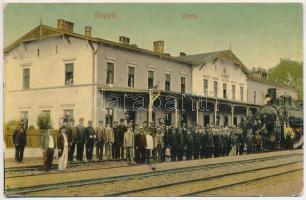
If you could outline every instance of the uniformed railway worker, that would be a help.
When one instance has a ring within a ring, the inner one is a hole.
[[[194,148],[193,150],[194,154],[193,154],[195,161],[197,158],[198,160],[200,155],[201,141],[200,129],[199,125],[196,125],[196,129],[193,132],[193,140]]]
[[[290,126],[288,122],[287,124],[286,122],[284,130],[285,142],[286,144],[285,145],[286,149],[293,149],[293,146],[295,134],[293,130]]]
[[[68,161],[72,162],[73,160],[74,153],[75,151],[75,147],[77,136],[76,127],[74,125],[74,119],[72,119],[68,127],[68,134],[70,135],[68,135],[70,143],[69,144]]]
[[[93,153],[94,144],[96,135],[95,134],[94,128],[92,126],[92,121],[88,121],[88,127],[85,128],[86,142],[86,157],[87,161],[92,161]]]
[[[205,157],[210,158],[213,156],[214,148],[213,132],[211,125],[208,130],[208,134],[206,146],[207,152],[207,156]]]
[[[176,130],[174,126],[173,124],[170,130],[169,139],[170,152],[171,156],[171,161],[176,161],[177,153],[177,143]]]
[[[139,132],[136,136],[135,143],[138,153],[139,157],[139,163],[144,163],[146,158],[146,151],[145,146],[146,148],[146,136],[145,136],[143,127],[141,127],[143,126],[139,127]]]
[[[245,144],[244,139],[244,137],[242,129],[239,127],[237,127],[237,133],[238,139],[237,137],[238,143],[238,148],[239,146],[238,151],[239,155],[242,155],[244,150],[244,142]]]
[[[230,134],[231,142],[231,150],[229,154],[229,156],[235,156],[237,155],[236,151],[237,153],[237,149],[238,143],[236,133],[234,129],[235,128],[233,128]]]
[[[218,127],[215,126],[213,130],[213,134],[214,148],[214,157],[220,157],[221,154],[219,153],[221,153],[222,143],[221,135],[219,133]]]
[[[24,128],[23,120],[18,123],[18,127],[14,130],[13,137],[13,143],[15,146],[15,160],[18,164],[19,163],[23,162],[23,158],[24,150],[25,147],[27,142],[26,137],[26,130]]]
[[[201,133],[202,131],[201,138],[201,144],[200,155],[201,159],[205,158],[208,150],[207,147],[208,133],[208,129],[209,128],[206,127],[202,128]]]
[[[177,142],[177,159],[178,161],[182,161],[183,159],[184,152],[185,146],[184,138],[182,130],[179,126],[176,130],[177,133],[176,134],[177,138],[176,136]]]
[[[186,131],[186,160],[191,160],[193,155],[193,150],[194,142],[192,132],[190,128],[189,127]]]
[[[249,154],[253,153],[253,141],[254,141],[252,132],[253,132],[252,128],[249,128],[247,131],[246,141],[247,149],[247,154]]]
[[[162,127],[163,139],[164,144],[163,147],[163,152],[161,160],[163,163],[166,159],[166,151],[169,146],[170,142],[169,144],[169,136],[171,131],[169,127],[170,126],[165,126],[167,127]]]
[[[77,160],[79,161],[83,161],[83,158],[84,146],[86,138],[85,131],[85,126],[84,128],[83,123],[84,119],[82,118],[80,118],[79,121],[79,123],[76,128],[77,136],[76,140],[77,146]]]
[[[255,134],[254,140],[254,144],[255,148],[254,148],[256,153],[259,153],[261,150],[262,142],[262,138],[260,134],[260,130],[257,130]]]

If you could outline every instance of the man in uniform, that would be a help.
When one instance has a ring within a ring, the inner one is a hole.
[[[95,133],[96,131],[96,156],[97,160],[101,161],[102,159],[103,161],[103,150],[106,139],[106,135],[105,128],[103,126],[103,121],[101,121],[103,120],[99,121],[99,126],[97,127]]]
[[[260,134],[260,130],[257,130],[255,133],[254,141],[255,149],[256,153],[259,153],[261,150],[262,142],[262,138]]]
[[[206,142],[207,156],[205,157],[209,158],[212,158],[214,150],[214,145],[213,134],[213,130],[211,125],[208,130],[207,143]]]
[[[189,127],[186,132],[186,160],[192,160],[193,152],[193,148],[194,144],[193,135],[191,130],[190,127]]]
[[[69,144],[68,161],[71,162],[73,161],[73,156],[74,156],[76,140],[77,136],[76,127],[74,125],[74,120],[72,119],[68,127],[67,133],[69,138],[70,143]]]
[[[15,146],[15,160],[18,164],[19,163],[23,162],[23,159],[24,149],[26,145],[26,130],[24,128],[23,120],[18,123],[18,127],[14,130],[13,137],[13,143]]]
[[[92,161],[93,153],[94,144],[96,135],[95,134],[94,128],[92,126],[92,121],[88,121],[88,127],[85,128],[86,142],[86,157],[87,161]]]
[[[177,133],[176,134],[177,138],[176,136],[177,142],[177,159],[178,161],[182,161],[183,160],[184,148],[185,147],[184,142],[184,136],[181,128],[179,126],[176,130]]]
[[[84,128],[83,123],[84,119],[82,118],[80,118],[79,121],[79,123],[76,128],[77,136],[76,140],[77,146],[77,160],[79,161],[83,161],[84,144],[86,139],[85,130],[85,126]]]
[[[247,136],[246,140],[247,148],[247,154],[251,154],[253,151],[253,139],[254,141],[252,133],[253,132],[252,128],[249,128],[247,131]]]
[[[163,152],[161,160],[163,163],[166,159],[166,150],[169,146],[169,139],[170,131],[171,131],[168,126],[162,126],[163,140],[164,144],[163,146],[163,150],[162,150]]]
[[[193,150],[193,154],[195,161],[197,158],[198,160],[200,155],[201,141],[200,128],[200,126],[198,125],[196,125],[196,129],[193,132],[193,142],[194,146]]]
[[[174,125],[175,124],[173,124],[170,130],[169,138],[168,142],[169,140],[170,151],[171,157],[171,161],[176,161],[177,153],[177,144],[176,131]]]
[[[114,140],[115,150],[115,159],[122,159],[126,156],[124,156],[124,151],[123,144],[124,134],[127,130],[127,128],[124,124],[124,120],[122,118],[120,121],[120,125],[118,127],[118,132],[115,136],[115,142]],[[132,127],[131,128],[132,130]]]
[[[237,153],[238,151],[239,155],[242,155],[244,150],[244,137],[242,129],[238,126],[236,130],[237,130],[238,138],[238,148],[239,146]]]
[[[144,128],[141,126],[139,129],[139,134],[137,134],[135,141],[135,143],[137,150],[139,154],[139,162],[141,163],[145,163],[146,155],[146,137],[144,132]]]

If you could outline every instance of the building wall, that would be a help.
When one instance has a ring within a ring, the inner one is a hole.
[[[77,123],[78,118],[83,117],[87,125],[87,120],[92,120],[91,115],[92,112],[91,107],[91,93],[90,86],[81,86],[83,87],[58,88],[54,89],[32,90],[25,91],[19,92],[9,92],[5,94],[4,99],[4,121],[6,122],[12,120],[19,120],[21,116],[21,111],[28,111],[29,117],[29,126],[33,125],[33,126],[37,127],[37,117],[42,111],[49,110],[51,115],[52,122],[53,128],[59,128],[59,120],[63,115],[65,110],[73,110],[73,114],[75,118]]]
[[[171,85],[170,90],[176,92],[181,92],[181,78],[182,76],[186,77],[186,93],[191,93],[191,72],[192,68],[188,65],[162,59],[150,56],[119,49],[104,46],[100,46],[98,53],[98,64],[97,68],[98,74],[98,82],[101,86],[106,84],[106,80],[107,62],[114,63],[114,86],[123,87],[128,87],[128,66],[135,67],[135,89],[148,89],[148,71],[150,70],[154,71],[154,85],[159,84],[158,90],[165,90],[165,74],[169,73],[171,77]]]
[[[208,96],[213,98],[214,94],[214,81],[218,81],[218,93],[217,98],[222,99],[223,97],[223,83],[227,83],[227,99],[230,100],[241,101],[240,91],[240,87],[243,87],[243,102],[247,101],[246,91],[247,89],[247,79],[246,75],[240,68],[235,66],[234,63],[229,60],[223,59],[218,59],[216,62],[210,61],[203,66],[199,65],[194,68],[192,72],[192,88],[193,94],[196,94],[205,96],[204,91],[204,79],[208,79]],[[235,99],[232,98],[232,85],[235,85]]]
[[[74,109],[74,116],[83,117],[87,120],[91,120],[92,97],[92,69],[93,56],[92,50],[87,41],[74,38],[69,38],[69,43],[65,38],[59,37],[53,37],[37,42],[31,42],[24,45],[20,45],[5,56],[4,77],[5,86],[4,89],[4,121],[19,120],[21,116],[20,111],[28,111],[29,115],[29,125],[36,125],[36,120],[41,111],[46,110],[50,110],[54,128],[58,128],[58,119],[63,116],[63,109]],[[65,86],[65,63],[74,63],[74,82],[72,86]],[[30,89],[23,90],[23,68],[30,68]],[[39,48],[39,57],[37,54]]]
[[[265,102],[264,97],[267,93],[268,88],[276,88],[277,90],[277,95],[278,97],[282,95],[288,95],[292,96],[295,100],[297,99],[298,95],[297,91],[293,89],[285,88],[273,85],[266,83],[261,82],[253,80],[248,80],[248,102],[252,104],[262,105],[266,103]],[[255,94],[256,91],[256,96]]]

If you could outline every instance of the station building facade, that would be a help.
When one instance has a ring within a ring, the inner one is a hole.
[[[154,41],[152,51],[140,48],[130,42],[128,37],[120,36],[119,41],[115,42],[92,37],[92,27],[85,27],[84,34],[73,33],[73,23],[60,19],[57,23],[57,28],[44,25],[40,25],[4,49],[4,121],[24,119],[27,126],[36,126],[37,117],[41,113],[50,115],[53,122],[53,127],[58,128],[60,119],[65,115],[69,115],[75,119],[84,118],[85,121],[92,120],[95,126],[100,120],[112,122],[122,119],[135,124],[141,124],[149,121],[157,123],[162,121],[168,125],[173,124],[184,123],[188,125],[214,123],[222,125],[236,125],[250,112],[255,113],[257,108],[264,103],[262,96],[268,88],[275,87],[274,83],[251,77],[248,69],[231,50],[192,55],[181,54],[177,56],[172,56],[164,52],[164,41]],[[295,89],[277,85],[279,94],[289,94],[296,98],[298,93]]]

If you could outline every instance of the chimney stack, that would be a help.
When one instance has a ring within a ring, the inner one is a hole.
[[[153,44],[153,49],[155,53],[163,54],[164,52],[164,41],[160,40],[158,41],[154,41]]]
[[[122,44],[129,45],[130,39],[129,38],[124,36],[120,36],[119,39],[119,43]]]
[[[90,26],[86,26],[85,29],[85,36],[90,37],[91,37],[92,29],[92,27]]]
[[[74,23],[61,19],[58,19],[57,22],[57,28],[64,31],[73,32],[73,29]]]
[[[180,56],[186,56],[186,53],[184,52],[180,52]]]

